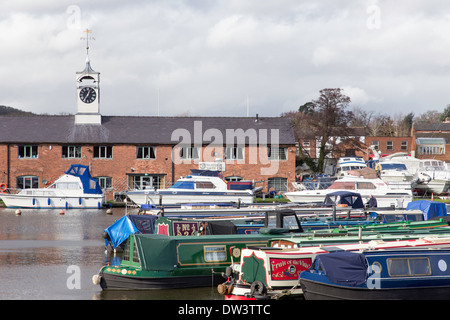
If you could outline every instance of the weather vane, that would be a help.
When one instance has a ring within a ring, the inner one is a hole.
[[[92,33],[92,30],[88,29],[87,28],[84,32],[86,33],[86,37],[81,37],[81,40],[86,40],[86,51],[88,56],[89,50],[89,40],[94,40],[96,39],[91,36],[88,34]]]

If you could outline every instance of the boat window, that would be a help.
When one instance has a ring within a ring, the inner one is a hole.
[[[123,260],[129,261],[130,259],[130,241],[127,241],[127,242],[124,252],[123,250],[122,259]]]
[[[140,263],[139,257],[137,249],[137,246],[135,245],[133,245],[133,254],[132,261],[138,263]]]
[[[212,182],[208,181],[198,181],[195,183],[196,189],[214,189],[215,187],[215,186]]]
[[[376,189],[376,188],[374,184],[370,182],[357,182],[357,189]]]
[[[224,245],[219,245],[217,246],[204,246],[204,253],[205,261],[208,262],[213,262],[226,261],[226,246]]]
[[[192,189],[193,191],[194,187],[194,182],[192,181],[178,181],[170,188],[173,189]]]
[[[56,182],[55,184],[57,189],[70,190],[72,190],[81,189],[80,185],[76,182]]]
[[[409,258],[391,258],[387,259],[387,263],[389,275],[393,277],[400,276],[410,276],[427,275],[431,275],[431,271],[429,259],[424,257],[417,258],[415,257],[411,257]]]
[[[297,220],[295,216],[291,215],[292,216],[284,216],[283,219],[283,223],[282,227],[284,228],[291,229],[297,229],[299,228]]]
[[[399,164],[393,163],[394,164],[388,163],[385,163],[381,164],[383,170],[407,170],[406,165],[398,163]]]
[[[336,189],[351,190],[355,190],[355,186],[354,182],[345,182],[339,181],[334,183],[327,189]]]

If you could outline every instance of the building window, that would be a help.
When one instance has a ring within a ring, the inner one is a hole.
[[[140,175],[133,175],[131,181],[132,185],[132,189],[140,190],[145,189],[159,189],[161,184],[162,180],[160,175],[147,175],[144,174]]]
[[[180,159],[187,159],[185,160],[192,159],[199,159],[199,148],[197,147],[187,146],[189,147],[180,147]]]
[[[269,159],[270,160],[287,160],[287,148],[279,147],[269,147],[268,153]]]
[[[282,192],[286,192],[287,190],[287,178],[275,177],[268,179],[268,185],[269,191]]]
[[[302,142],[302,146],[305,147],[310,147],[310,140],[303,140]]]
[[[36,145],[20,145],[18,149],[18,158],[24,158],[29,159],[34,158],[38,158],[38,146]]]
[[[386,141],[386,150],[391,151],[393,150],[393,141]]]
[[[18,176],[16,180],[18,190],[19,189],[24,189],[39,188],[39,178],[36,176]]]
[[[98,181],[101,188],[102,189],[112,189],[112,178],[110,177],[96,177],[96,178]]]
[[[225,159],[230,160],[243,160],[244,158],[244,152],[243,147],[226,147],[225,154]]]
[[[419,154],[428,155],[440,155],[445,154],[445,150],[446,140],[442,138],[417,138],[418,152]]]
[[[401,141],[401,150],[408,150],[408,142],[406,141]]]
[[[138,159],[156,159],[156,147],[152,146],[137,146],[136,157]]]
[[[81,146],[67,145],[63,145],[62,148],[62,158],[81,158]]]
[[[373,146],[375,150],[379,150],[379,141],[377,140],[373,141],[372,142],[372,146]]]
[[[112,157],[112,146],[94,146],[93,149],[94,149],[93,156],[94,158],[103,159],[111,159]]]

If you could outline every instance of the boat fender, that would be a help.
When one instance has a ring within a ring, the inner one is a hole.
[[[220,284],[218,285],[217,289],[219,294],[224,295],[230,295],[232,293],[233,289],[233,285],[230,283],[224,282],[226,283]]]
[[[97,274],[98,275],[94,275],[93,274],[92,281],[94,285],[99,285],[101,281],[101,276]]]
[[[251,284],[250,291],[250,295],[253,296],[256,294],[257,295],[262,295],[266,293],[266,288],[262,282],[258,280],[259,281],[255,281]]]

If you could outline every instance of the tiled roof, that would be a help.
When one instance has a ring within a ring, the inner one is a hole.
[[[178,133],[189,133],[193,143],[195,137],[200,134],[194,135],[194,122],[203,138],[203,143],[208,144],[216,139],[220,143],[225,143],[227,138],[233,138],[237,133],[247,134],[246,143],[248,143],[248,136],[255,136],[259,142],[265,143],[264,138],[267,137],[267,144],[271,143],[271,129],[278,129],[279,137],[278,144],[296,144],[294,134],[289,119],[281,117],[259,117],[257,122],[254,117],[147,117],[121,116],[102,116],[102,125],[75,125],[74,115],[63,116],[55,115],[38,115],[28,117],[0,116],[0,143],[22,143],[99,144],[178,144],[182,139]],[[206,133],[210,133],[213,136],[208,138]]]

